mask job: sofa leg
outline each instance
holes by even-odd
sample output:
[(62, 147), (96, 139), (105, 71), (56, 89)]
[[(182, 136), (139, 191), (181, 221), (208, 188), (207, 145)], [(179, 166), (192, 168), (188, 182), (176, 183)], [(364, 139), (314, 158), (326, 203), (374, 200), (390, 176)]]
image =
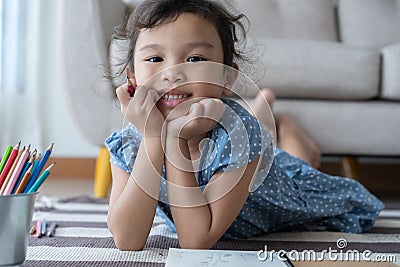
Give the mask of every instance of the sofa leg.
[(104, 147), (100, 147), (99, 153), (98, 157), (96, 161), (95, 173), (94, 182), (94, 193), (95, 197), (99, 198), (103, 198), (107, 196), (111, 183), (111, 169), (110, 158), (108, 150)]
[(357, 157), (345, 156), (340, 158), (340, 165), (342, 173), (343, 176), (345, 177), (352, 178), (358, 180), (359, 180), (359, 177), (357, 169)]

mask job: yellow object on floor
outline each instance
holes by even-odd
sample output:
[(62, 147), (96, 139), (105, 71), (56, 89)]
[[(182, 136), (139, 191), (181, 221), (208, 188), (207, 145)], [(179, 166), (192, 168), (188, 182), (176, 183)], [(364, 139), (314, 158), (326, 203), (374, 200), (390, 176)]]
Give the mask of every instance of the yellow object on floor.
[(107, 197), (108, 193), (111, 183), (111, 167), (109, 151), (104, 147), (100, 147), (100, 149), (95, 168), (94, 187), (94, 193), (95, 197), (100, 198), (102, 198)]

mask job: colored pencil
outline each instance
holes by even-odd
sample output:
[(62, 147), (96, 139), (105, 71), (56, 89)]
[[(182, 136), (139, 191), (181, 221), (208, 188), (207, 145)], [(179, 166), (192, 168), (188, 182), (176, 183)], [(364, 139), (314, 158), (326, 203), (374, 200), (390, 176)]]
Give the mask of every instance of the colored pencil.
[(0, 178), (0, 189), (4, 183), (5, 180), (18, 154), (20, 145), (21, 142), (19, 142), (13, 149), (1, 173)]
[(53, 221), (50, 226), (47, 232), (47, 236), (50, 237), (54, 235), (57, 224), (57, 223)]
[(23, 192), (29, 179), (31, 174), (34, 167), (34, 164), (32, 164), (28, 169), (17, 188), (15, 192), (15, 194), (18, 194)]
[(18, 179), (29, 156), (29, 151), (30, 147), (29, 146), (24, 150), (23, 150), (14, 170), (6, 187), (3, 193), (4, 195), (8, 195), (11, 194)]
[(38, 157), (34, 160), (33, 165), (33, 167), (30, 175), (28, 180), (25, 185), (25, 187), (24, 187), (22, 192), (20, 193), (27, 193), (26, 189), (30, 189), (28, 188), (27, 187), (32, 178), (33, 172), (34, 174), (36, 170), (42, 157), (43, 156), (39, 153)]
[(39, 154), (36, 158), (33, 163), (34, 165), (33, 170), (32, 168), (32, 173), (35, 171), (38, 165), (41, 158), (42, 157), (40, 153)]
[(41, 220), (38, 219), (36, 225), (36, 237), (39, 237), (37, 238), (41, 237)]
[(31, 227), (29, 233), (29, 235), (34, 235), (36, 232), (36, 226), (34, 225), (32, 226)]
[(22, 154), (22, 153), (25, 149), (25, 147), (24, 146), (23, 150), (20, 150), (17, 155), (17, 156), (14, 161), (12, 166), (9, 171), (5, 180), (0, 190), (0, 194), (4, 194), (6, 187), (7, 187), (12, 175), (13, 174), (17, 164)]
[(52, 151), (54, 144), (53, 142), (47, 149), (45, 152), (45, 153), (39, 162), (38, 166), (37, 167), (34, 171), (25, 189), (24, 188), (24, 193), (27, 193), (29, 190), (33, 185), (38, 177), (39, 177), (40, 173), (44, 167)]
[(49, 176), (51, 168), (56, 164), (54, 163), (53, 163), (46, 169), (36, 181), (29, 189), (27, 192), (28, 193), (33, 193), (37, 191), (38, 189), (46, 179)]
[(42, 236), (46, 235), (46, 233), (47, 223), (45, 219), (43, 219), (41, 223), (41, 234)]
[(0, 175), (2, 171), (11, 153), (13, 149), (13, 147), (12, 146), (8, 146), (1, 160), (0, 165)]
[(12, 193), (13, 194), (15, 193), (25, 174), (29, 168), (33, 163), (34, 159), (35, 161), (36, 153), (36, 149), (35, 149), (30, 157), (29, 161), (27, 162), (26, 163), (23, 170), (19, 176), (18, 180), (17, 181), (14, 186)]

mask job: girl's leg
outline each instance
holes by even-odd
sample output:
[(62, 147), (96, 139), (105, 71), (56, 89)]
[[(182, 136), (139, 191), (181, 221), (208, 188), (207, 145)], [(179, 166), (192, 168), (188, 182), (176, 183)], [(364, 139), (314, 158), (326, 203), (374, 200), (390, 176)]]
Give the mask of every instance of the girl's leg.
[[(305, 161), (311, 166), (315, 168), (320, 168), (320, 161), (321, 153), (317, 145), (307, 133), (296, 123), (294, 119), (287, 115), (280, 115), (276, 121), (277, 135), (280, 148), (288, 153)], [(270, 116), (265, 116), (266, 111), (265, 102), (267, 101), (272, 111), (275, 100), (275, 95), (271, 89), (263, 88), (250, 105), (253, 110), (251, 111), (267, 128), (268, 129), (273, 129), (273, 122), (266, 119)]]
[(267, 102), (272, 112), (273, 108), (273, 105), (275, 101), (275, 96), (274, 92), (270, 89), (266, 88), (263, 88), (259, 93), (254, 100), (250, 103), (249, 103), (252, 109), (250, 113), (254, 116), (268, 129), (273, 133), (273, 129), (275, 128), (275, 123), (274, 119), (270, 117), (270, 115), (269, 111), (266, 106)]
[(305, 131), (297, 124), (293, 118), (287, 115), (282, 115), (277, 119), (278, 131), (278, 138), (279, 144), (281, 149), (294, 156), (302, 159), (308, 163), (311, 166), (317, 169), (320, 167), (320, 163), (321, 153), (317, 145)]

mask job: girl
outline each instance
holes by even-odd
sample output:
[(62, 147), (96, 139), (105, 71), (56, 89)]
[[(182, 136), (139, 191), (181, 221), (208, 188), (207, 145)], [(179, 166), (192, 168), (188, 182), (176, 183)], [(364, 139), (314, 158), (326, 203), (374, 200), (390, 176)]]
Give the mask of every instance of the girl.
[[(245, 238), (280, 230), (332, 230), (359, 233), (372, 227), (377, 216), (383, 208), (383, 204), (356, 181), (341, 177), (332, 177), (315, 170), (303, 161), (277, 149), (273, 152), (272, 137), (247, 110), (231, 100), (221, 99), (225, 91), (221, 86), (205, 83), (184, 84), (185, 77), (179, 69), (172, 67), (181, 64), (201, 68), (202, 64), (212, 63), (233, 66), (241, 59), (241, 53), (235, 49), (238, 30), (244, 30), (240, 20), (244, 15), (236, 16), (227, 11), (222, 5), (210, 0), (148, 0), (137, 7), (127, 25), (129, 44), (126, 72), (130, 83), (137, 88), (132, 98), (128, 90), (128, 84), (121, 85), (116, 92), (121, 105), (121, 110), (130, 123), (125, 129), (113, 133), (106, 141), (111, 157), (113, 181), (108, 214), (108, 225), (117, 247), (122, 250), (141, 250), (145, 245), (156, 210), (177, 234), (181, 248), (211, 248), (221, 237), (234, 238)], [(164, 85), (165, 90), (156, 90), (144, 85), (151, 77)], [(212, 75), (219, 70), (210, 72), (203, 68), (204, 72)]]

